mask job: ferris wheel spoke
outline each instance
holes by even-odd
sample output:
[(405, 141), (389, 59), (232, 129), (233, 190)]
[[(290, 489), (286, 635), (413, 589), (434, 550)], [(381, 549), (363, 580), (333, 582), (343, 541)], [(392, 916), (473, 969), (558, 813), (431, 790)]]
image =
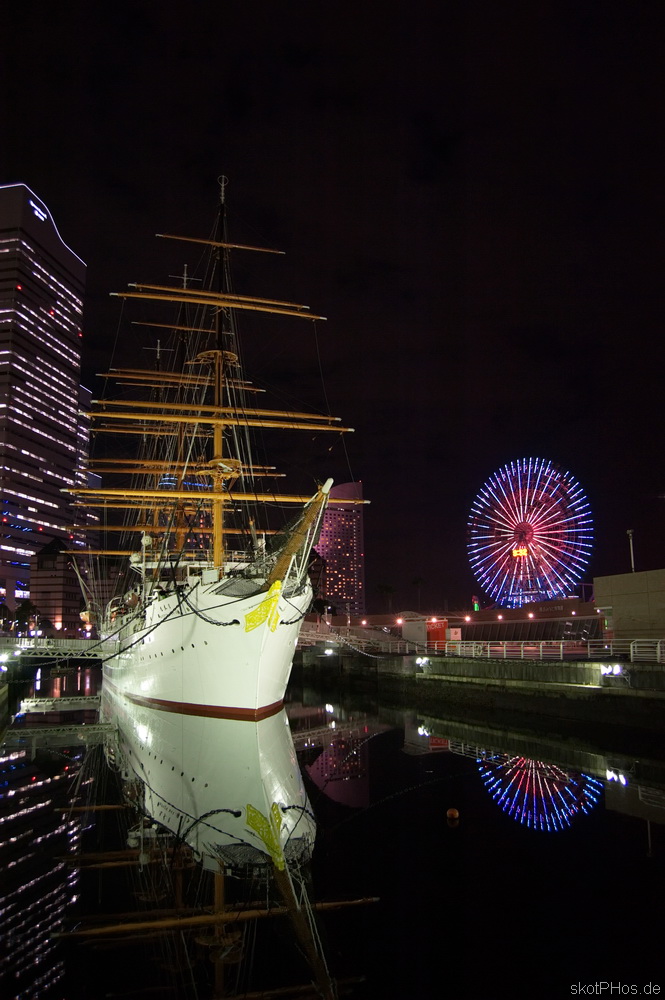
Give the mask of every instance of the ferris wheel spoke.
[(486, 516), (492, 516), (498, 520), (502, 517), (505, 519), (503, 523), (512, 528), (516, 523), (515, 513), (508, 502), (504, 502), (497, 493), (491, 493), (494, 500), (494, 506), (488, 505), (487, 509)]

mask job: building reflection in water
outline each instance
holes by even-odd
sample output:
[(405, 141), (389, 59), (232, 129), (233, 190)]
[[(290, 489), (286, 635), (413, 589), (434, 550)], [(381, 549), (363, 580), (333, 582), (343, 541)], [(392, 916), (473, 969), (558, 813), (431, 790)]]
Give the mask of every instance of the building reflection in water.
[(80, 769), (80, 755), (40, 753), (34, 760), (26, 750), (10, 750), (4, 747), (0, 751), (0, 869), (3, 873), (0, 889), (0, 937), (4, 945), (0, 958), (0, 993), (4, 996), (25, 998), (54, 996), (66, 972), (60, 946), (52, 937), (54, 931), (62, 930), (70, 907), (77, 900), (79, 872), (71, 863), (79, 850), (82, 830), (81, 819), (68, 813), (67, 803)]
[(343, 708), (329, 703), (322, 705), (307, 705), (293, 702), (287, 708), (295, 745), (303, 768), (318, 791), (334, 802), (356, 809), (365, 808), (370, 804), (370, 776), (369, 743), (372, 738), (389, 730), (390, 726), (369, 718), (363, 713), (346, 712)]

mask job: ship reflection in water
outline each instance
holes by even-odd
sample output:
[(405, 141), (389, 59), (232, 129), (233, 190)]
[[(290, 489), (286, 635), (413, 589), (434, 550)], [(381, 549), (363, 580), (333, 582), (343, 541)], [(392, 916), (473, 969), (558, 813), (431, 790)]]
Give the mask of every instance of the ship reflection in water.
[[(50, 717), (29, 717), (10, 729), (2, 754), (2, 936), (6, 944), (0, 994), (9, 998), (191, 997), (330, 996), (380, 997), (529, 995), (548, 996), (570, 995), (571, 983), (602, 981), (642, 985), (659, 982), (659, 909), (665, 854), (665, 756), (636, 757), (585, 741), (499, 731), (464, 721), (425, 719), (413, 712), (355, 709), (348, 701), (320, 702), (316, 693), (300, 692), (284, 711), (256, 723), (191, 717), (114, 704), (122, 739), (89, 749), (41, 748), (32, 736)], [(376, 898), (375, 905), (322, 909), (327, 902)], [(57, 678), (61, 697), (83, 680)], [(487, 960), (488, 934), (496, 943), (500, 964)], [(547, 975), (539, 963), (546, 948)]]
[[(295, 865), (311, 860), (315, 836), (315, 824), (304, 788), (285, 709), (259, 722), (252, 722), (164, 713), (123, 703), (119, 712), (116, 703), (110, 710), (110, 718), (118, 717), (121, 739), (117, 748), (108, 749), (109, 762), (122, 773), (126, 796), (146, 814), (190, 847), (197, 861), (213, 872), (221, 867), (266, 863), (267, 857), (282, 869), (287, 861)], [(102, 699), (102, 717), (108, 707)]]

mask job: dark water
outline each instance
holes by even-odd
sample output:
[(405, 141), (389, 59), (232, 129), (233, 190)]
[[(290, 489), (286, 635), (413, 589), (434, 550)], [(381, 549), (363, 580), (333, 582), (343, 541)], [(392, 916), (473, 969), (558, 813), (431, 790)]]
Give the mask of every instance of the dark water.
[[(319, 829), (312, 878), (317, 899), (379, 897), (379, 902), (326, 914), (322, 924), (327, 961), (337, 978), (364, 977), (351, 994), (357, 998), (626, 996), (665, 994), (665, 967), (661, 949), (665, 850), (665, 755), (631, 756), (622, 737), (621, 750), (551, 733), (499, 731), (498, 720), (433, 719), (412, 710), (381, 707), (375, 693), (358, 696), (292, 685), (289, 709), (292, 732)], [(118, 793), (103, 766), (86, 767), (79, 751), (58, 748), (16, 760), (4, 749), (0, 825), (2, 844), (2, 934), (5, 945), (1, 997), (98, 998), (109, 996), (212, 996), (211, 964), (201, 960), (200, 950), (174, 938), (92, 947), (52, 939), (53, 928), (69, 929), (91, 914), (172, 905), (173, 872), (139, 877), (123, 870), (79, 871), (70, 857), (78, 850), (122, 849), (128, 820), (115, 813), (62, 820), (61, 804), (75, 791), (109, 801)], [(290, 929), (282, 923), (268, 931), (260, 929), (253, 943), (255, 981), (281, 985), (302, 981), (302, 970), (286, 958)], [(59, 684), (63, 694), (93, 684), (95, 677), (86, 671)], [(190, 897), (205, 888), (192, 877), (187, 886)]]

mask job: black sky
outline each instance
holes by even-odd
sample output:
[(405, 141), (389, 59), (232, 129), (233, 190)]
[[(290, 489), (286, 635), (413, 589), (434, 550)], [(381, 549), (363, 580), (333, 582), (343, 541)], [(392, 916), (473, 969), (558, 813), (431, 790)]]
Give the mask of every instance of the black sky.
[[(661, 4), (637, 1), (514, 3), (415, 0), (395, 3), (245, 2), (58, 4), (36, 0), (3, 9), (0, 183), (25, 182), (47, 203), (64, 238), (88, 264), (85, 371), (101, 371), (116, 335), (118, 308), (107, 294), (133, 280), (159, 280), (183, 261), (152, 234), (164, 231), (208, 235), (219, 173), (229, 176), (230, 225), (236, 239), (286, 249), (288, 256), (239, 290), (296, 299), (330, 318), (317, 331), (329, 408), (357, 430), (346, 442), (352, 475), (364, 481), (369, 610), (383, 610), (382, 586), (394, 587), (393, 608), (415, 607), (420, 588), (423, 610), (461, 607), (476, 590), (466, 557), (465, 526), (470, 504), (483, 482), (504, 462), (530, 454), (550, 458), (574, 473), (589, 497), (595, 518), (596, 548), (588, 576), (630, 570), (627, 528), (633, 528), (637, 569), (665, 566), (662, 436), (663, 94)], [(324, 409), (311, 333), (288, 327), (263, 332), (253, 359), (264, 377), (285, 382), (291, 395)], [(350, 477), (342, 449), (328, 454), (317, 445), (302, 454), (312, 477), (330, 470), (339, 481)]]

